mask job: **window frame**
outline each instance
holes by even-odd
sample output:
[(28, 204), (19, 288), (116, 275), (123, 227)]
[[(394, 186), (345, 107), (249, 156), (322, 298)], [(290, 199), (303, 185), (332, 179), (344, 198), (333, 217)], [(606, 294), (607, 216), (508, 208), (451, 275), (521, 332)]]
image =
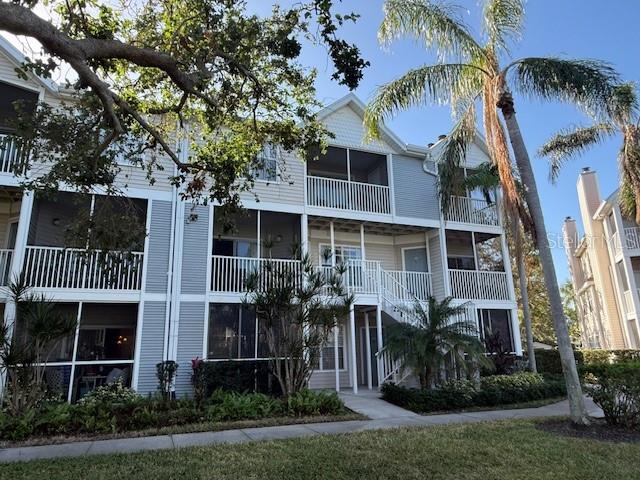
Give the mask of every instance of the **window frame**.
[[(332, 355), (334, 355), (335, 342), (333, 338), (333, 329), (331, 329), (330, 336), (327, 340), (327, 343), (319, 348), (317, 368), (313, 368), (313, 372), (335, 372), (337, 368), (323, 368), (324, 350), (331, 349)], [(348, 362), (347, 342), (346, 329), (344, 324), (338, 324), (337, 326), (339, 330), (338, 339), (340, 339), (340, 335), (342, 335), (342, 346), (337, 348), (342, 348), (342, 364), (343, 368), (338, 368), (338, 372), (344, 372), (348, 370), (347, 366)], [(338, 367), (340, 364), (340, 359), (338, 362)]]
[[(282, 157), (281, 148), (276, 145), (266, 145), (257, 156), (256, 160), (261, 162), (263, 166), (259, 169), (255, 167), (251, 169), (254, 181), (267, 184), (271, 183), (276, 184), (280, 184), (280, 168), (279, 161)], [(273, 170), (273, 179), (260, 178), (260, 173), (271, 171), (265, 167), (268, 162), (274, 162)], [(270, 151), (271, 155), (266, 154), (266, 151)]]

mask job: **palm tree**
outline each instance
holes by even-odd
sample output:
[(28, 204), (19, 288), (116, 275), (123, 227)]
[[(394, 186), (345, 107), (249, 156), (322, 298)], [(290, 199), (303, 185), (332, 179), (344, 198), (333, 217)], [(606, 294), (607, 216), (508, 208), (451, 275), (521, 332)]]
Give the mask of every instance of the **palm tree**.
[[(512, 217), (519, 216), (526, 230), (532, 234), (541, 259), (569, 400), (572, 420), (577, 423), (588, 423), (582, 392), (568, 332), (536, 183), (526, 147), (516, 117), (511, 87), (518, 93), (547, 100), (558, 100), (571, 102), (590, 112), (597, 113), (607, 109), (607, 103), (618, 80), (616, 72), (608, 65), (598, 61), (532, 57), (509, 61), (509, 44), (520, 37), (524, 20), (524, 0), (485, 0), (483, 11), (483, 40), (477, 41), (466, 24), (460, 18), (456, 7), (424, 0), (387, 0), (384, 6), (385, 16), (378, 33), (380, 42), (387, 43), (403, 35), (413, 36), (427, 48), (436, 50), (440, 64), (420, 66), (378, 89), (366, 110), (365, 125), (371, 137), (379, 136), (379, 123), (403, 109), (428, 103), (450, 103), (456, 122), (443, 147), (440, 162), (443, 177), (451, 179), (451, 183), (443, 182), (440, 191), (443, 210), (447, 210), (450, 200), (449, 191), (455, 191), (455, 172), (465, 157), (467, 147), (475, 138), (476, 103), (481, 102), (484, 131), (490, 155), (499, 172), (506, 209)], [(514, 170), (518, 172), (525, 189), (523, 200), (519, 195), (514, 181)], [(507, 140), (507, 134), (515, 157), (516, 169), (512, 165)], [(499, 118), (500, 111), (504, 125)]]
[[(513, 252), (517, 267), (521, 301), (526, 335), (528, 364), (529, 368), (532, 372), (537, 372), (537, 367), (533, 342), (533, 335), (527, 283), (527, 278), (524, 257), (524, 248), (522, 225), (518, 218), (511, 218), (507, 215), (503, 215), (508, 219), (508, 230), (510, 231), (513, 245)], [(492, 203), (491, 192), (496, 190), (500, 185), (500, 180), (496, 165), (489, 163), (483, 163), (477, 167), (473, 173), (465, 178), (464, 182), (464, 186), (468, 190), (480, 189), (488, 203)], [(521, 191), (522, 185), (518, 181), (517, 188)]]
[(622, 136), (622, 145), (618, 155), (619, 170), (621, 173), (619, 202), (623, 214), (628, 217), (635, 218), (636, 223), (640, 223), (640, 202), (635, 201), (640, 195), (640, 113), (638, 107), (638, 100), (634, 85), (630, 84), (622, 84), (616, 88), (613, 95), (611, 108), (605, 120), (586, 127), (578, 127), (561, 131), (540, 148), (539, 155), (550, 157), (550, 178), (555, 182), (564, 163), (580, 154), (593, 145), (601, 143), (617, 133)]
[(419, 379), (422, 389), (429, 388), (435, 383), (439, 369), (448, 355), (452, 355), (457, 365), (467, 369), (470, 365), (492, 365), (485, 355), (485, 348), (479, 337), (475, 322), (466, 316), (466, 305), (451, 305), (453, 298), (449, 297), (439, 302), (431, 296), (424, 307), (422, 303), (416, 302), (415, 313), (418, 320), (415, 324), (405, 323), (392, 324), (389, 328), (385, 346), (393, 357), (403, 357), (404, 365), (412, 370)]

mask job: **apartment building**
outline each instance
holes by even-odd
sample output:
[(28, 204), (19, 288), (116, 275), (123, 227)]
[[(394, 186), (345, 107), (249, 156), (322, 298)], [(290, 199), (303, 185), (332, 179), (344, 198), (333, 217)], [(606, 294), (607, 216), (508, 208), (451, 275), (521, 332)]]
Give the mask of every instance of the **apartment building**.
[[(290, 268), (298, 263), (289, 246), (299, 243), (319, 268), (342, 262), (348, 266), (347, 287), (356, 297), (349, 316), (341, 320), (310, 379), (312, 388), (371, 389), (398, 375), (400, 366), (389, 358), (384, 349), (385, 329), (392, 323), (412, 321), (405, 308), (417, 299), (454, 297), (478, 323), (481, 332), (497, 332), (514, 353), (521, 354), (513, 281), (497, 197), (490, 203), (479, 192), (459, 192), (446, 219), (440, 212), (436, 181), (439, 142), (427, 147), (407, 145), (385, 126), (381, 142), (364, 143), (363, 104), (355, 95), (348, 95), (320, 111), (320, 118), (335, 136), (319, 160), (308, 163), (276, 147), (264, 149), (265, 170), (259, 172), (254, 191), (242, 196), (247, 213), (236, 218), (233, 232), (226, 232), (216, 213), (218, 205), (194, 206), (181, 200), (178, 190), (159, 174), (151, 187), (142, 169), (123, 163), (118, 186), (134, 200), (147, 232), (139, 239), (139, 251), (106, 282), (97, 258), (64, 244), (64, 227), (80, 212), (95, 214), (98, 205), (111, 201), (99, 192), (84, 196), (61, 189), (56, 198), (39, 198), (20, 189), (20, 180), (12, 173), (15, 162), (30, 160), (8, 129), (1, 134), (0, 167), (0, 240), (5, 248), (0, 251), (0, 279), (3, 284), (22, 271), (33, 289), (60, 303), (60, 308), (77, 315), (79, 322), (75, 336), (60, 344), (49, 364), (48, 381), (73, 401), (97, 386), (120, 377), (143, 395), (157, 390), (156, 363), (171, 358), (179, 364), (176, 386), (177, 395), (190, 394), (190, 363), (195, 356), (212, 362), (264, 359), (265, 352), (255, 315), (241, 303), (246, 294), (244, 280), (268, 258)], [(63, 94), (56, 85), (35, 77), (25, 81), (14, 74), (22, 56), (8, 43), (0, 39), (0, 110), (9, 115), (9, 99), (23, 98), (57, 103)], [(471, 147), (460, 174), (468, 174), (489, 157), (480, 137)], [(174, 171), (170, 159), (163, 159), (166, 177)], [(3, 305), (5, 320), (12, 319), (12, 305)], [(27, 176), (39, 166), (31, 159)], [(181, 154), (188, 158), (188, 144), (182, 144)]]
[(618, 203), (617, 191), (605, 199), (601, 198), (596, 172), (586, 167), (581, 173), (577, 183), (578, 199), (585, 236), (580, 237), (576, 221), (569, 217), (565, 218), (563, 229), (565, 247), (574, 288), (584, 347), (609, 349), (640, 348), (638, 317), (640, 310), (639, 292), (640, 282), (640, 228), (633, 220), (622, 216)]

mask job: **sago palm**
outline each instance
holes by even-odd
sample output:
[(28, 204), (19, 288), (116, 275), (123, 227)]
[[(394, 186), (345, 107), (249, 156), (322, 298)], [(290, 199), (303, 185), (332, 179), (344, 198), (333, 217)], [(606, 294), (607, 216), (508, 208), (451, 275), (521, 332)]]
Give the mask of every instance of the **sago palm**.
[(630, 84), (624, 84), (617, 87), (612, 98), (612, 105), (605, 120), (586, 127), (577, 127), (561, 131), (540, 148), (539, 155), (550, 157), (550, 176), (553, 181), (557, 179), (561, 169), (565, 162), (578, 156), (591, 146), (602, 142), (617, 134), (622, 137), (622, 145), (618, 155), (620, 178), (619, 201), (622, 212), (626, 217), (635, 218), (636, 223), (640, 223), (640, 203), (636, 200), (640, 195), (640, 113), (638, 109), (638, 100), (634, 85)]
[[(484, 131), (490, 155), (499, 172), (505, 205), (511, 217), (518, 215), (533, 237), (542, 262), (561, 359), (566, 380), (572, 420), (577, 423), (587, 423), (586, 411), (567, 327), (533, 171), (516, 116), (511, 89), (526, 96), (571, 102), (592, 113), (604, 110), (617, 79), (616, 71), (599, 61), (533, 57), (510, 60), (509, 44), (520, 37), (524, 20), (524, 0), (485, 0), (483, 8), (483, 36), (481, 40), (474, 38), (469, 28), (460, 18), (456, 7), (424, 0), (387, 0), (384, 5), (385, 17), (379, 29), (379, 40), (385, 44), (401, 36), (412, 36), (438, 55), (439, 64), (417, 67), (379, 89), (369, 104), (364, 120), (370, 136), (377, 137), (379, 122), (409, 107), (431, 103), (451, 105), (456, 122), (440, 153), (442, 210), (448, 209), (451, 192), (455, 191), (455, 172), (465, 157), (467, 148), (475, 137), (476, 105), (481, 104)], [(515, 157), (515, 167), (525, 188), (524, 197), (528, 210), (517, 191), (507, 140), (507, 135)]]
[(415, 316), (418, 320), (415, 324), (401, 323), (391, 325), (388, 329), (385, 345), (391, 355), (403, 358), (405, 367), (410, 368), (418, 378), (423, 389), (431, 387), (434, 383), (446, 357), (452, 355), (457, 365), (466, 369), (471, 365), (491, 365), (486, 356), (484, 346), (480, 340), (475, 322), (465, 315), (466, 305), (452, 305), (453, 298), (449, 297), (439, 302), (435, 298), (429, 297), (426, 307), (417, 301), (415, 309)]

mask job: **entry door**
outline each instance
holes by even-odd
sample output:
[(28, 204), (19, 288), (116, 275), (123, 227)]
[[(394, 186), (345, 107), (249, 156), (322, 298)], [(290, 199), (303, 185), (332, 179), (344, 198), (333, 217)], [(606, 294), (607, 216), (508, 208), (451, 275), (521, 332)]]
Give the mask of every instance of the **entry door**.
[[(378, 350), (376, 328), (370, 326), (370, 345), (371, 359), (372, 381), (372, 386), (378, 386), (378, 373), (377, 362), (375, 354)], [(362, 373), (361, 379), (363, 385), (367, 385), (367, 371), (366, 348), (366, 327), (360, 327), (360, 370)]]

